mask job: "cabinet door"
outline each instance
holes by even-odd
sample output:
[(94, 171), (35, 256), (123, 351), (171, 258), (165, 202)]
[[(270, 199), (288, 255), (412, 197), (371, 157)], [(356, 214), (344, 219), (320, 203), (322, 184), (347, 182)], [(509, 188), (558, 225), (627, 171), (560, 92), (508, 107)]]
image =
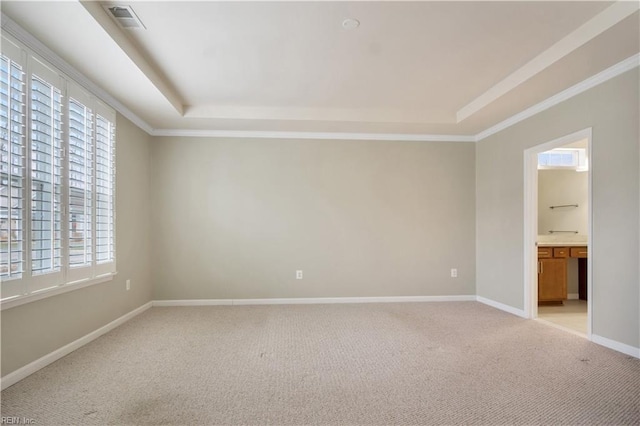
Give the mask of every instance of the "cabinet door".
[(565, 300), (567, 296), (566, 285), (566, 279), (567, 275), (566, 266), (566, 260), (563, 258), (550, 258), (548, 259), (539, 259), (538, 272), (538, 301), (544, 302), (547, 301), (560, 301)]

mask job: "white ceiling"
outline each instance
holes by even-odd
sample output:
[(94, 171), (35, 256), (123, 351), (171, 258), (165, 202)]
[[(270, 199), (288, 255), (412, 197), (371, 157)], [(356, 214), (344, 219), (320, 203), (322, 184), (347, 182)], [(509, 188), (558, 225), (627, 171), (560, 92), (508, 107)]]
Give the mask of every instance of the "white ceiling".
[[(231, 130), (473, 135), (639, 52), (640, 48), (638, 3), (588, 2), (325, 2), (240, 2), (132, 1), (118, 2), (1, 2), (3, 12), (135, 113), (153, 129)], [(125, 30), (118, 27), (103, 8), (104, 4), (131, 5), (147, 29)], [(341, 24), (346, 17), (360, 20), (359, 29), (345, 30)]]

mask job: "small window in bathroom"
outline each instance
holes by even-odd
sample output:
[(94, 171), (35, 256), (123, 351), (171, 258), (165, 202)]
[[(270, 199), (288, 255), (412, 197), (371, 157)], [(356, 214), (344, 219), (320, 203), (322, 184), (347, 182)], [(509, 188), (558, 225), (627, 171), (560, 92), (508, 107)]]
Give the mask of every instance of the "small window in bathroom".
[(586, 149), (582, 148), (557, 148), (555, 149), (538, 154), (538, 169), (573, 169), (579, 171), (587, 170), (587, 162)]

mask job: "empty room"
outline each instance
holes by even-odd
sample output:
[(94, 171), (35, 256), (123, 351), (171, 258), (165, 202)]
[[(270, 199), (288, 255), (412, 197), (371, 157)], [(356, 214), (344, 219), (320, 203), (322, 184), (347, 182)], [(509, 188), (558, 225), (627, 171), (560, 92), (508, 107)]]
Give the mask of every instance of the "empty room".
[(29, 425), (460, 425), (638, 425), (640, 418), (640, 5), (637, 1), (336, 1), (2, 1), (0, 80), (0, 242), (1, 424)]

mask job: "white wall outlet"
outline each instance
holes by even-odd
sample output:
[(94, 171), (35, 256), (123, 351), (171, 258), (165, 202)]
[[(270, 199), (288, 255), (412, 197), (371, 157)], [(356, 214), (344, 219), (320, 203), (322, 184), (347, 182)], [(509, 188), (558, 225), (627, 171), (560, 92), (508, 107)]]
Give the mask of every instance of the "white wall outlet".
[(451, 277), (453, 278), (457, 278), (458, 276), (458, 270), (456, 268), (452, 268), (450, 272)]
[(129, 291), (131, 287), (131, 281), (132, 280), (128, 279), (126, 281), (126, 290)]
[(301, 270), (297, 270), (296, 273), (296, 279), (299, 280), (303, 279), (303, 271)]

